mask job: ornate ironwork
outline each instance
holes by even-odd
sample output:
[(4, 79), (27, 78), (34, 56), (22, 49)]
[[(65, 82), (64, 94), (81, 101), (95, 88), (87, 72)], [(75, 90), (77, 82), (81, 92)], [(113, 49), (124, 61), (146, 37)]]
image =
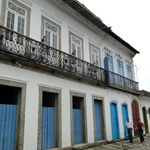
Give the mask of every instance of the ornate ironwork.
[(37, 41), (22, 35), (18, 33), (1, 26), (0, 27), (0, 50), (7, 51), (17, 55), (21, 55), (23, 57), (28, 58), (40, 63), (43, 63), (48, 66), (52, 66), (54, 68), (61, 69), (61, 70), (66, 72), (67, 71), (81, 76), (86, 77), (86, 79), (94, 80), (98, 83), (105, 83), (109, 86), (113, 86), (125, 89), (134, 91), (138, 91), (138, 82), (133, 81), (129, 79), (114, 73), (106, 70), (97, 66), (80, 59), (61, 51), (47, 45), (42, 42)]

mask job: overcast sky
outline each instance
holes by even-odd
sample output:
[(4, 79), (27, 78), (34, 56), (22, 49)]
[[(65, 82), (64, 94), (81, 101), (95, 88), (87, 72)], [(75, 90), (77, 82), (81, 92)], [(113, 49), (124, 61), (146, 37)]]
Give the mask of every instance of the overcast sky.
[(112, 31), (140, 52), (140, 54), (137, 54), (134, 58), (134, 63), (137, 67), (138, 68), (134, 71), (137, 72), (136, 79), (139, 83), (139, 87), (141, 91), (143, 89), (150, 92), (150, 45), (149, 47), (150, 41), (150, 0), (78, 0), (83, 4), (97, 16), (108, 26), (111, 26)]

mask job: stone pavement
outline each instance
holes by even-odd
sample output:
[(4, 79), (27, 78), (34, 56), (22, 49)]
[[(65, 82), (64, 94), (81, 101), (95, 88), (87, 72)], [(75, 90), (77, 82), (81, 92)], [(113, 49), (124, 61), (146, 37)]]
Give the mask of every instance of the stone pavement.
[(139, 137), (135, 137), (134, 139), (134, 143), (133, 144), (129, 143), (129, 140), (123, 140), (119, 141), (109, 144), (102, 145), (98, 147), (88, 148), (84, 150), (150, 150), (150, 134), (147, 134), (145, 137), (144, 135), (145, 141), (146, 142), (141, 144), (139, 140)]

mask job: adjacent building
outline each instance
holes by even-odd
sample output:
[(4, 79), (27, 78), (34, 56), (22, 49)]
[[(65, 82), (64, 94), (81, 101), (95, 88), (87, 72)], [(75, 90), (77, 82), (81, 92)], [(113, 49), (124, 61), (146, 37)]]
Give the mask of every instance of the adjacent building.
[[(54, 148), (66, 149), (70, 149), (79, 144), (95, 144), (102, 141), (109, 141), (126, 137), (128, 134), (124, 134), (126, 118), (128, 117), (135, 123), (137, 118), (141, 117), (140, 93), (137, 82), (135, 80), (133, 57), (139, 52), (116, 34), (85, 6), (76, 0), (1, 0), (0, 3), (0, 94), (0, 149), (19, 150), (42, 150)], [(145, 111), (150, 108), (149, 102), (145, 108)]]

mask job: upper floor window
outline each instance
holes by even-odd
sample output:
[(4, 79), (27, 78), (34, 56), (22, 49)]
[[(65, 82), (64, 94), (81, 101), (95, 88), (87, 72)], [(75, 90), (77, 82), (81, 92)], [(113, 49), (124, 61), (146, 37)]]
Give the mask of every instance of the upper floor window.
[(104, 68), (108, 70), (113, 72), (114, 71), (113, 62), (113, 58), (111, 54), (107, 53), (105, 53), (104, 64)]
[(82, 55), (83, 49), (82, 51), (83, 47), (83, 42), (81, 38), (70, 32), (70, 44), (71, 54), (76, 57), (82, 59), (83, 56)]
[(22, 8), (16, 5), (11, 2), (8, 2), (7, 11), (6, 23), (6, 27), (10, 29), (18, 32), (22, 34), (26, 33), (25, 32), (26, 26), (26, 10), (25, 10)]
[(25, 35), (28, 36), (30, 36), (30, 28), (31, 12), (31, 8), (17, 0), (0, 0), (2, 1), (1, 16), (1, 25), (2, 25), (10, 29)]
[(132, 69), (131, 65), (128, 64), (126, 65), (127, 69), (127, 76), (129, 79), (133, 79), (132, 73)]
[(49, 22), (45, 21), (44, 23), (44, 27), (45, 39), (45, 43), (50, 46), (57, 49), (59, 48), (59, 28), (53, 24)]
[(100, 64), (100, 59), (99, 55), (100, 57), (99, 50), (99, 49), (91, 44), (90, 43), (90, 48), (91, 56), (90, 54), (91, 59), (91, 63), (97, 66), (101, 65)]
[(60, 49), (59, 50), (61, 49), (60, 45), (61, 47), (61, 27), (56, 23), (46, 17), (42, 15), (41, 18), (42, 22), (41, 23), (41, 38), (44, 43), (56, 49)]
[(117, 70), (119, 75), (123, 76), (124, 75), (123, 66), (123, 61), (121, 59), (117, 59)]

